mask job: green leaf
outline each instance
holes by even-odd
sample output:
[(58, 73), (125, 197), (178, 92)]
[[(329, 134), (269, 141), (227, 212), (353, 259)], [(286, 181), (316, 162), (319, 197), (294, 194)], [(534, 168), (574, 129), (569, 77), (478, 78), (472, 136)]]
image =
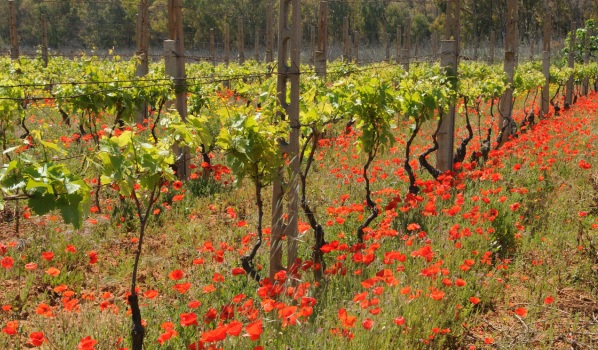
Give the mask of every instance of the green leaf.
[(35, 214), (40, 215), (44, 215), (48, 213), (52, 210), (56, 208), (56, 196), (48, 193), (38, 194), (39, 193), (34, 193), (29, 196), (28, 202), (28, 206)]
[(80, 228), (82, 225), (83, 216), (82, 213), (82, 207), (81, 205), (84, 199), (81, 195), (75, 193), (73, 194), (61, 195), (56, 202), (56, 206), (60, 211), (61, 215), (66, 224), (72, 224), (76, 228)]

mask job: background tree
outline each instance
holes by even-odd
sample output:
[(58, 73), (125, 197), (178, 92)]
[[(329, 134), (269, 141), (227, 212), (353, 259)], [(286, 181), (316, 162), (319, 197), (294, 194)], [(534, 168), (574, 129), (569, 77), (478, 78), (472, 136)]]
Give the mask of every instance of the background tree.
[[(108, 1), (74, 0), (48, 1), (38, 0), (15, 0), (19, 33), (22, 47), (34, 47), (41, 43), (41, 19), (44, 15), (48, 21), (48, 39), (50, 48), (75, 49), (108, 48), (131, 49), (135, 48), (135, 29), (138, 0), (120, 0)], [(329, 1), (329, 35), (331, 44), (338, 43), (342, 40), (343, 18), (349, 16), (351, 32), (359, 31), (366, 44), (379, 44), (383, 31), (393, 36), (398, 25), (404, 25), (406, 17), (412, 18), (412, 42), (428, 43), (432, 32), (443, 33), (446, 0), (413, 0), (407, 1), (385, 0)], [(277, 0), (183, 0), (183, 11), (185, 38), (188, 49), (206, 49), (209, 41), (209, 30), (214, 27), (217, 45), (222, 45), (224, 26), (229, 23), (231, 47), (236, 47), (238, 19), (243, 19), (245, 45), (249, 48), (254, 45), (256, 28), (263, 46), (267, 8), (272, 8), (276, 18), (278, 4)], [(519, 15), (520, 37), (524, 39), (533, 38), (541, 24), (544, 12), (549, 10), (553, 15), (553, 35), (564, 37), (570, 29), (571, 22), (582, 24), (588, 19), (598, 19), (598, 0), (551, 0), (547, 1), (519, 0)], [(473, 42), (477, 37), (484, 44), (492, 30), (496, 32), (498, 41), (502, 38), (505, 24), (506, 0), (462, 0), (461, 27), (464, 42)], [(162, 42), (167, 36), (167, 0), (150, 0), (150, 46), (159, 50), (162, 46)], [(302, 5), (302, 22), (304, 43), (309, 41), (312, 26), (316, 24), (319, 0), (303, 0)], [(6, 51), (9, 41), (9, 20), (0, 21), (0, 48)], [(8, 14), (8, 0), (0, 0), (0, 13)], [(275, 27), (279, 21), (274, 18)]]

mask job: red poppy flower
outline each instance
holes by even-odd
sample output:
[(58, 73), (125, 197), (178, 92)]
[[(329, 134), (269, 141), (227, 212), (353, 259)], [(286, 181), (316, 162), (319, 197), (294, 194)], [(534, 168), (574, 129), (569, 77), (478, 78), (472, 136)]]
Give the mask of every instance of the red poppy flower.
[(431, 298), (438, 301), (443, 299), (445, 295), (445, 293), (437, 289), (435, 289), (435, 290), (431, 292), (430, 297)]
[(201, 338), (202, 342), (215, 342), (224, 340), (226, 338), (228, 326), (220, 326), (213, 330), (209, 331), (203, 333)]
[(7, 325), (2, 329), (2, 332), (8, 335), (16, 335), (18, 332), (18, 321), (9, 321), (5, 324)]
[(455, 285), (459, 287), (462, 287), (466, 285), (466, 281), (462, 279), (456, 279), (455, 281)]
[(255, 321), (250, 323), (245, 327), (246, 335), (250, 337), (250, 339), (254, 341), (259, 339), (260, 338), (263, 331), (263, 326), (262, 321), (263, 320), (259, 319)]
[(183, 278), (184, 277), (184, 273), (182, 270), (178, 269), (169, 273), (168, 277), (172, 280), (179, 280)]
[(41, 346), (46, 340), (44, 336), (43, 332), (32, 332), (29, 336), (29, 338), (27, 342), (27, 344), (32, 346), (35, 347)]
[(208, 324), (217, 317), (217, 310), (214, 308), (210, 308), (206, 313), (203, 317), (205, 323)]
[(422, 227), (419, 224), (415, 223), (411, 223), (407, 225), (407, 230), (409, 231), (413, 231), (418, 230)]
[(471, 303), (474, 303), (472, 304), (477, 305), (481, 300), (479, 298), (475, 297), (470, 297), (469, 299)]
[(186, 293), (190, 288), (191, 287), (191, 283), (187, 282), (186, 283), (176, 284), (173, 287), (175, 290), (182, 294)]
[(238, 268), (233, 268), (232, 271), (231, 270), (233, 276), (241, 275), (245, 275), (246, 273), (244, 269), (240, 267), (236, 267)]
[(14, 259), (12, 257), (6, 256), (1, 260), (1, 264), (3, 268), (8, 269), (12, 268), (14, 263)]
[(94, 264), (98, 262), (98, 259), (97, 252), (93, 251), (91, 251), (87, 253), (89, 258), (89, 263), (93, 265)]
[(37, 264), (36, 264), (32, 262), (25, 264), (25, 269), (31, 271), (35, 270), (37, 268)]
[(528, 312), (526, 308), (522, 307), (515, 309), (515, 313), (521, 317), (526, 317), (527, 313)]
[(54, 253), (52, 252), (42, 252), (42, 254), (41, 255), (44, 260), (51, 261), (54, 257)]
[(154, 297), (158, 296), (158, 291), (154, 290), (149, 290), (145, 292), (144, 295), (146, 298), (151, 299), (156, 298)]
[(399, 326), (404, 325), (406, 321), (404, 317), (400, 316), (394, 319), (394, 323)]
[(160, 345), (162, 345), (173, 337), (177, 336), (178, 334), (174, 329), (170, 328), (168, 328), (161, 334), (160, 335), (157, 340)]
[(189, 301), (188, 306), (189, 308), (194, 309), (200, 306), (201, 306), (201, 302), (196, 300), (194, 300), (190, 302)]
[(215, 291), (216, 291), (216, 289), (213, 284), (210, 284), (210, 285), (202, 287), (202, 289), (203, 293), (207, 294), (212, 292)]
[(183, 183), (180, 181), (175, 181), (173, 184), (173, 188), (176, 190), (180, 190), (183, 186)]
[(242, 301), (242, 300), (246, 298), (246, 295), (244, 294), (237, 294), (239, 295), (234, 296), (232, 300), (234, 304), (235, 303), (238, 303)]
[(66, 284), (61, 284), (61, 285), (54, 287), (53, 291), (56, 293), (60, 293), (68, 289), (68, 286), (64, 285)]
[(180, 316), (180, 325), (184, 327), (194, 325), (198, 325), (197, 319), (197, 315), (194, 313), (181, 313)]
[(52, 308), (47, 304), (43, 303), (42, 303), (38, 305), (36, 309), (36, 313), (39, 315), (43, 315), (47, 317), (51, 317), (53, 314)]
[(363, 328), (367, 330), (369, 330), (373, 327), (374, 323), (372, 319), (368, 318), (366, 318), (362, 323)]
[(232, 322), (227, 325), (227, 328), (226, 333), (229, 335), (233, 336), (237, 336), (241, 333), (243, 325), (240, 321), (234, 320)]
[(77, 349), (80, 350), (94, 350), (94, 347), (98, 342), (89, 336), (86, 337), (81, 339), (77, 346)]
[(50, 267), (49, 269), (45, 271), (47, 274), (53, 277), (56, 277), (59, 273), (60, 275), (60, 270), (54, 267)]

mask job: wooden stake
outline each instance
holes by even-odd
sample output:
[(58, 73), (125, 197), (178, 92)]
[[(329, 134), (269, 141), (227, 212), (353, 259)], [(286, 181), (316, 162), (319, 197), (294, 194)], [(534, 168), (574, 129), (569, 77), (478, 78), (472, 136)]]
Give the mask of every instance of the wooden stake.
[(508, 0), (507, 7), (507, 23), (505, 43), (504, 70), (506, 74), (508, 87), (499, 102), (500, 119), (499, 128), (499, 132), (502, 132), (502, 137), (499, 141), (501, 144), (507, 141), (511, 134), (513, 99), (513, 86), (514, 74), (516, 62), (517, 48), (519, 41), (517, 36), (518, 30), (518, 0)]
[(402, 51), (402, 65), (405, 71), (409, 71), (409, 68), (411, 56), (411, 19), (407, 18), (405, 22), (405, 29), (403, 35), (403, 41), (404, 45)]
[[(584, 64), (586, 67), (589, 63), (590, 59), (590, 51), (591, 47), (590, 42), (590, 38), (593, 34), (590, 28), (586, 27), (586, 33), (584, 45)], [(582, 95), (586, 97), (589, 91), (589, 77), (585, 77), (583, 82), (582, 89)]]
[(389, 34), (384, 29), (383, 36), (383, 42), (385, 46), (385, 60), (386, 62), (390, 62), (390, 45)]
[(495, 50), (495, 32), (493, 29), (490, 33), (490, 48), (489, 57), (488, 61), (490, 65), (494, 64)]
[[(576, 30), (576, 24), (572, 22), (571, 27), (571, 32), (569, 44), (568, 67), (573, 69), (575, 66), (575, 56), (576, 34), (575, 36)], [(565, 109), (571, 106), (573, 99), (574, 80), (574, 76), (572, 73), (568, 80), (566, 85), (565, 104)]]
[(343, 60), (348, 63), (351, 59), (350, 48), (349, 25), (349, 21), (348, 17), (344, 17), (343, 22)]
[[(176, 109), (183, 121), (187, 120), (187, 109), (185, 61), (182, 9), (182, 0), (169, 0), (168, 4), (169, 34), (169, 40), (164, 42), (167, 74), (171, 74), (175, 79)], [(175, 146), (174, 149), (177, 156), (176, 166), (177, 168), (177, 178), (181, 180), (187, 179), (188, 162), (189, 154), (188, 149)], [(174, 68), (168, 66), (169, 62), (173, 60), (172, 55), (176, 63)], [(172, 46), (174, 43), (174, 51)], [(171, 54), (167, 51), (170, 50)]]
[(224, 32), (224, 59), (225, 65), (229, 66), (228, 65), (230, 61), (230, 27), (228, 23), (225, 23)]
[(545, 83), (542, 88), (542, 95), (540, 116), (544, 116), (549, 112), (550, 102), (550, 71), (551, 49), (550, 45), (551, 37), (551, 33), (552, 21), (550, 11), (546, 10), (545, 12), (543, 30), (543, 72), (545, 79)]
[(273, 62), (274, 39), (273, 18), (273, 9), (272, 11), (273, 6), (268, 6), (267, 10), (266, 25), (266, 62), (269, 63)]
[(353, 40), (353, 52), (354, 60), (355, 64), (358, 64), (359, 58), (359, 45), (360, 35), (358, 31), (354, 31)]
[(320, 77), (326, 77), (328, 45), (327, 41), (328, 33), (328, 1), (320, 1), (320, 5), (318, 15), (317, 49), (315, 55), (315, 67), (316, 75)]
[(434, 62), (437, 58), (438, 48), (438, 34), (435, 30), (432, 34), (432, 50), (431, 57)]
[(254, 52), (254, 58), (256, 62), (259, 62), (260, 60), (259, 48), (260, 42), (259, 30), (256, 27), (255, 33)]
[(214, 30), (212, 27), (209, 32), (210, 34), (210, 39), (209, 37), (210, 43), (210, 60), (214, 66), (216, 65), (215, 46), (215, 35)]
[(315, 39), (316, 41), (315, 37), (316, 35), (315, 33), (316, 31), (315, 26), (310, 26), (310, 56), (309, 61), (310, 65), (314, 65), (315, 61), (315, 53), (316, 49), (315, 44), (316, 46)]
[[(457, 77), (458, 63), (458, 47), (460, 31), (458, 26), (460, 14), (460, 0), (450, 0), (447, 4), (447, 10), (446, 17), (448, 21), (445, 35), (447, 39), (441, 42), (441, 65), (446, 71), (448, 76)], [(438, 170), (444, 172), (453, 170), (455, 122), (456, 108), (453, 103), (448, 109), (442, 117), (437, 136), (438, 146), (436, 166)]]
[(459, 57), (460, 53), (460, 18), (461, 0), (448, 0), (447, 5), (447, 9), (445, 31), (445, 36), (446, 40), (455, 40), (455, 44), (457, 57)]
[[(137, 27), (136, 40), (137, 50), (136, 55), (138, 59), (135, 76), (137, 77), (142, 77), (148, 74), (149, 68), (149, 58), (148, 54), (149, 50), (149, 15), (148, 0), (140, 0), (138, 7)], [(148, 118), (147, 104), (143, 103), (137, 112), (136, 117), (137, 124), (141, 124)]]
[(244, 63), (245, 58), (244, 49), (244, 36), (243, 19), (239, 17), (238, 22), (238, 31), (237, 35), (238, 43), (238, 61), (240, 65)]
[[(297, 268), (295, 264), (297, 256), (298, 219), (299, 195), (298, 189), (299, 183), (298, 179), (300, 171), (299, 150), (300, 125), (299, 120), (300, 61), (301, 31), (300, 0), (280, 0), (278, 67), (278, 76), (277, 85), (279, 102), (285, 113), (283, 119), (288, 118), (291, 129), (288, 144), (285, 148), (290, 164), (290, 177), (287, 182), (288, 194), (288, 224), (284, 228), (282, 212), (283, 202), (282, 175), (287, 172), (281, 169), (279, 178), (275, 180), (273, 189), (270, 262), (270, 279), (282, 268), (282, 235), (285, 234), (287, 238), (287, 271), (291, 276)], [(290, 83), (290, 100), (287, 100), (287, 83)]]
[(48, 63), (48, 48), (47, 27), (47, 21), (45, 16), (43, 16), (41, 20), (42, 34), (42, 58), (44, 62), (44, 67), (47, 67)]
[(398, 64), (402, 64), (402, 30), (401, 26), (397, 26), (396, 43), (396, 47), (397, 51), (396, 56), (396, 63)]
[(19, 58), (19, 39), (17, 29), (17, 25), (15, 5), (14, 0), (8, 0), (9, 8), (9, 25), (10, 29), (11, 51), (11, 59), (15, 60)]

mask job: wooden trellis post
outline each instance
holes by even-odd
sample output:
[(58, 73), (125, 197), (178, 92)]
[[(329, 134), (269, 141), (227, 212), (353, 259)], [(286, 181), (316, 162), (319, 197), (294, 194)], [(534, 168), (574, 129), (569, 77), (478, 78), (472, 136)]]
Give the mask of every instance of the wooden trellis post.
[(269, 63), (273, 62), (274, 40), (273, 17), (273, 13), (272, 6), (268, 6), (267, 10), (266, 25), (266, 62)]
[[(283, 118), (288, 119), (291, 129), (287, 145), (281, 147), (290, 161), (290, 176), (287, 182), (288, 194), (288, 223), (284, 227), (283, 218), (283, 204), (284, 192), (282, 186), (282, 177), (285, 171), (281, 169), (279, 178), (273, 183), (271, 244), (270, 251), (270, 277), (273, 278), (276, 273), (282, 269), (282, 238), (283, 232), (287, 239), (287, 271), (292, 272), (296, 268), (295, 263), (297, 257), (298, 237), (299, 180), (300, 167), (299, 155), (300, 122), (299, 124), (300, 56), (301, 31), (300, 0), (280, 0), (278, 67), (278, 78), (277, 83), (278, 99), (285, 112)], [(288, 83), (290, 83), (290, 93), (287, 100)]]
[[(136, 54), (138, 58), (136, 69), (135, 77), (142, 77), (148, 74), (149, 68), (149, 15), (148, 0), (140, 0), (138, 7), (137, 27), (136, 40), (137, 50)], [(143, 103), (138, 111), (137, 110), (136, 119), (137, 123), (141, 124), (148, 117), (147, 104)]]
[(551, 33), (552, 21), (550, 12), (547, 10), (544, 18), (543, 33), (543, 74), (545, 78), (545, 83), (542, 88), (542, 95), (540, 116), (544, 116), (549, 112), (550, 102), (550, 70), (551, 48), (550, 42), (551, 40)]
[(227, 67), (230, 62), (230, 28), (229, 23), (225, 23), (224, 30), (224, 62)]
[(347, 62), (351, 61), (351, 53), (350, 42), (349, 25), (349, 21), (348, 17), (344, 17), (343, 20), (343, 59), (346, 63)]
[(396, 55), (396, 62), (397, 64), (401, 64), (402, 62), (402, 57), (401, 59), (402, 53), (402, 29), (400, 25), (398, 27), (397, 25), (396, 44), (396, 48), (397, 52)]
[(495, 32), (493, 29), (490, 33), (490, 42), (489, 57), (488, 62), (490, 65), (494, 64), (495, 52)]
[(407, 18), (405, 22), (405, 27), (403, 35), (404, 37), (403, 41), (404, 45), (402, 51), (402, 64), (405, 71), (409, 71), (410, 60), (411, 56), (411, 19)]
[(314, 66), (315, 62), (315, 54), (316, 46), (315, 48), (316, 42), (316, 31), (315, 26), (310, 26), (310, 51), (309, 64)]
[[(183, 29), (182, 4), (182, 0), (168, 0), (168, 17), (169, 39), (164, 42), (166, 65), (166, 73), (174, 77), (175, 81), (176, 108), (182, 120), (186, 122), (187, 116), (187, 109), (185, 61), (185, 55)], [(177, 156), (176, 166), (177, 170), (177, 178), (183, 180), (187, 178), (187, 166), (189, 155), (189, 150), (175, 146), (175, 152)]]
[(238, 28), (237, 37), (238, 43), (237, 41), (238, 47), (238, 62), (240, 65), (244, 63), (245, 59), (244, 46), (244, 36), (243, 19), (239, 17), (238, 22)]
[(358, 31), (354, 31), (353, 38), (353, 52), (354, 60), (355, 64), (358, 64), (359, 58), (359, 45), (360, 35)]
[(382, 34), (383, 34), (383, 43), (385, 47), (385, 60), (386, 62), (390, 62), (390, 42), (388, 33), (387, 33), (385, 29)]
[[(576, 24), (572, 22), (571, 29), (571, 34), (569, 44), (568, 67), (573, 69), (575, 65), (575, 60), (576, 32)], [(568, 80), (566, 85), (565, 104), (565, 108), (570, 107), (573, 101), (574, 77), (572, 73)]]
[(511, 135), (513, 100), (513, 94), (514, 90), (513, 85), (517, 51), (519, 40), (517, 36), (518, 30), (518, 0), (508, 0), (507, 5), (507, 23), (505, 43), (504, 70), (507, 77), (507, 88), (499, 102), (500, 121), (499, 126), (502, 136), (499, 141), (501, 144), (507, 141)]
[[(591, 46), (590, 39), (591, 35), (593, 34), (590, 28), (586, 26), (586, 33), (584, 47), (584, 65), (588, 65), (590, 61), (590, 50)], [(586, 97), (589, 91), (589, 77), (585, 77), (583, 82), (582, 89), (582, 95)]]
[(260, 60), (259, 48), (260, 42), (259, 30), (256, 28), (255, 32), (254, 51), (254, 58), (256, 62), (259, 62)]
[(434, 62), (437, 58), (438, 48), (438, 34), (435, 30), (432, 34), (432, 47), (431, 58)]
[[(460, 34), (460, 27), (455, 23), (459, 23), (460, 9), (460, 0), (450, 0), (447, 4), (447, 14), (446, 12), (447, 23), (444, 36), (448, 39), (441, 42), (441, 65), (447, 72), (447, 76), (457, 77), (458, 57), (458, 50), (457, 45)], [(455, 120), (456, 109), (453, 103), (443, 115), (437, 136), (438, 146), (436, 168), (442, 172), (451, 171), (453, 167)]]
[(210, 60), (215, 67), (216, 64), (215, 45), (215, 35), (214, 30), (212, 27), (209, 32), (210, 36), (209, 38), (210, 52)]
[(11, 51), (11, 59), (19, 59), (19, 41), (17, 29), (17, 25), (15, 5), (14, 0), (8, 0), (9, 8), (9, 25), (10, 29)]
[(47, 67), (48, 63), (48, 47), (47, 26), (47, 20), (45, 16), (43, 16), (41, 20), (42, 34), (42, 58), (44, 62), (44, 66)]
[(327, 63), (327, 54), (328, 50), (327, 46), (328, 28), (328, 1), (320, 1), (320, 5), (318, 15), (317, 49), (315, 53), (315, 71), (317, 76), (322, 77), (326, 77)]

